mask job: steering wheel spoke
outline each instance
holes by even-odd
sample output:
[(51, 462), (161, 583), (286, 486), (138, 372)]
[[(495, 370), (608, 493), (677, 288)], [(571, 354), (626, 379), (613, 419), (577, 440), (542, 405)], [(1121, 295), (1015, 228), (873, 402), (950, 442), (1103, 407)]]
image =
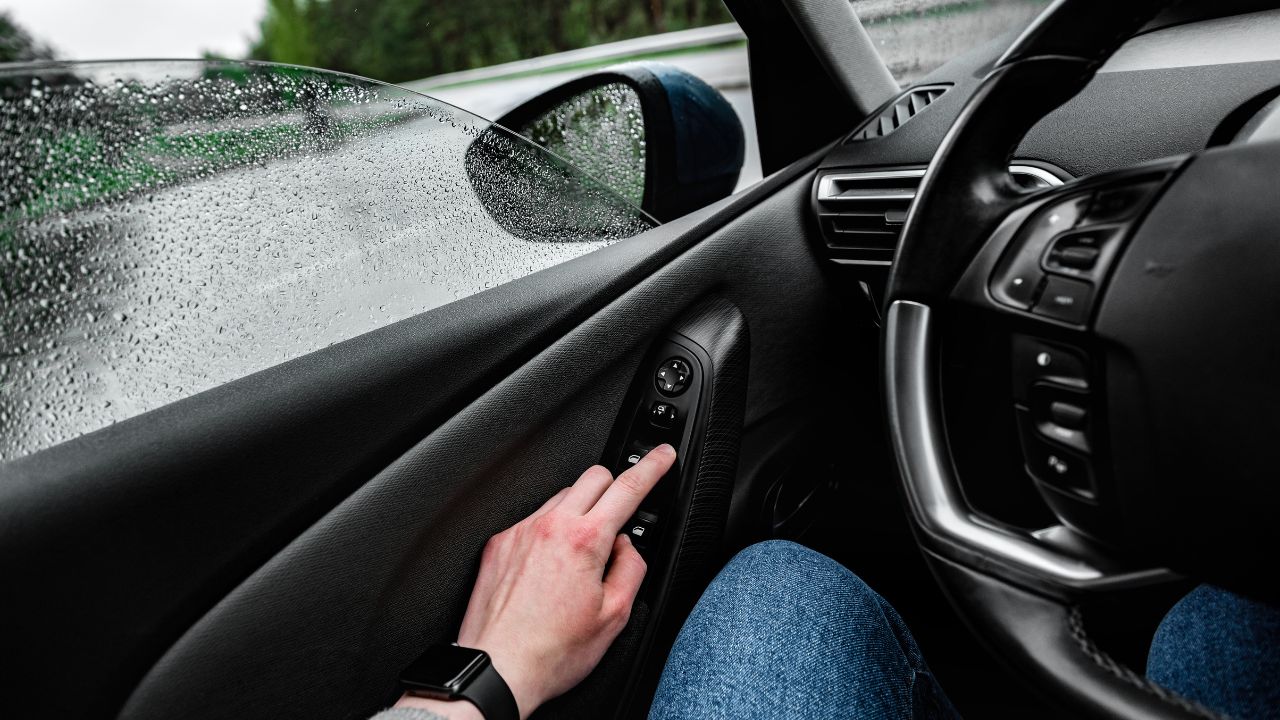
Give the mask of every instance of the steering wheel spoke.
[(986, 241), (952, 292), (951, 299), (1007, 314), (1012, 314), (1071, 330), (1087, 330), (1108, 277), (1142, 215), (1185, 158), (1174, 158), (1108, 173), (1038, 193), (1011, 211)]
[[(1030, 532), (1000, 524), (980, 515), (969, 506), (947, 443), (938, 388), (937, 346), (942, 312), (915, 301), (892, 302), (885, 321), (886, 386), (894, 390), (887, 395), (888, 422), (908, 505), (928, 548), (950, 559), (1024, 586), (1059, 595), (1149, 584), (1177, 577), (1163, 569), (1136, 567), (1113, 557), (1103, 547), (1061, 524)], [(1074, 516), (1072, 504), (1096, 505), (1088, 442), (1083, 427), (1066, 429), (1074, 437), (1050, 439), (1059, 428), (1053, 427), (1053, 397), (1087, 397), (1089, 368), (1076, 349), (1060, 341), (1047, 341), (1022, 333), (1014, 352), (1044, 373), (1032, 372), (1026, 391), (1011, 410), (1026, 421), (1022, 429), (1027, 447), (1044, 447), (1045, 452), (1028, 452), (1028, 468), (1052, 499), (1065, 500), (1058, 509), (1062, 515)], [(1084, 498), (1061, 486), (1064, 474), (1080, 477), (1075, 463), (1081, 463), (1086, 481)], [(1064, 464), (1071, 465), (1067, 474), (1057, 471)], [(1044, 461), (1044, 473), (1033, 463)]]
[[(1101, 63), (1165, 3), (1152, 0), (1127, 3), (1057, 0), (989, 72), (946, 135), (920, 185), (902, 233), (889, 280), (882, 347), (887, 423), (910, 514), (935, 573), (958, 608), (1008, 657), (1025, 660), (1036, 683), (1094, 715), (1121, 718), (1203, 716), (1202, 709), (1185, 707), (1098, 659), (1071, 629), (1080, 602), (1096, 595), (1177, 578), (1159, 565), (1258, 598), (1280, 599), (1266, 566), (1280, 546), (1273, 447), (1280, 430), (1280, 385), (1275, 367), (1280, 343), (1272, 329), (1280, 304), (1274, 269), (1280, 267), (1280, 244), (1273, 242), (1280, 220), (1274, 187), (1280, 144), (1233, 145), (1103, 174), (1028, 195), (1011, 184), (1006, 168), (1026, 131), (1088, 83)], [(969, 504), (957, 458), (968, 476), (1020, 465), (1059, 524), (1033, 532), (990, 520)], [(942, 404), (945, 367), (980, 366), (985, 383), (963, 397), (981, 397), (982, 410)], [(962, 431), (959, 422), (996, 417), (1005, 398), (984, 391), (1003, 382), (1008, 367), (1009, 433)], [(974, 461), (985, 450), (1022, 453), (1022, 463)], [(992, 487), (981, 477), (965, 477), (971, 490)]]
[[(1053, 591), (1078, 591), (1150, 583), (1174, 577), (1168, 571), (1134, 566), (1116, 559), (1101, 544), (1081, 536), (1104, 537), (1116, 514), (1107, 506), (1114, 495), (1098, 457), (1107, 443), (1099, 442), (1107, 427), (1091, 319), (1104, 298), (1108, 279), (1146, 211), (1186, 159), (1175, 158), (1108, 173), (1018, 199), (978, 250), (949, 295), (926, 303), (901, 301), (891, 304), (886, 320), (886, 363), (891, 427), (908, 498), (919, 526), (943, 549), (1009, 578)], [(1047, 504), (1065, 524), (1030, 533), (1004, 527), (980, 516), (968, 506), (946, 442), (937, 388), (937, 327), (948, 303), (960, 303), (1004, 318), (1010, 330), (1013, 405), (1026, 470)]]

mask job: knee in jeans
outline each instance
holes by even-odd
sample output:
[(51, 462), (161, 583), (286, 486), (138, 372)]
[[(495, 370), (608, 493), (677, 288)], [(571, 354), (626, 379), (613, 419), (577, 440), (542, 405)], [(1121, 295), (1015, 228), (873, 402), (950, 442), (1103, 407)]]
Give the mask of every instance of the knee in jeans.
[(794, 542), (782, 540), (769, 540), (754, 544), (740, 551), (724, 568), (721, 575), (739, 582), (767, 583), (794, 598), (803, 595), (809, 596), (808, 602), (823, 606), (838, 596), (847, 610), (849, 604), (871, 608), (879, 608), (879, 597), (858, 576), (831, 558)]

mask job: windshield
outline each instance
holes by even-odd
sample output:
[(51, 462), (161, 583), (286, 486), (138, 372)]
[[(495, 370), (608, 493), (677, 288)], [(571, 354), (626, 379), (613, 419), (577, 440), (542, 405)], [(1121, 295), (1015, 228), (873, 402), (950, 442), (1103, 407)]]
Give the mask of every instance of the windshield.
[(401, 88), (339, 74), (276, 65), (195, 61), (54, 64), (0, 70), (0, 414), (0, 460), (12, 459), (627, 238), (655, 224), (644, 213), (554, 156), (475, 116)]
[(1002, 35), (1025, 27), (1048, 6), (1049, 0), (851, 0), (871, 39), (896, 80), (904, 87), (917, 82), (936, 68), (974, 48)]

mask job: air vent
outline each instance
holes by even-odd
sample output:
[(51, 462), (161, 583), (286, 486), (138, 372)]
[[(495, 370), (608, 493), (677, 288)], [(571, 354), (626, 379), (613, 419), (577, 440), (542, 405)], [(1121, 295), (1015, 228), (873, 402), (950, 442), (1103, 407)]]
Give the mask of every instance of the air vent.
[(886, 109), (868, 121), (850, 137), (850, 141), (865, 140), (887, 136), (896, 130), (931, 104), (946, 92), (952, 86), (944, 84), (913, 88), (902, 95)]
[[(849, 172), (836, 172), (820, 175), (817, 183), (816, 202), (819, 221), (832, 257), (840, 262), (860, 264), (886, 265), (891, 261), (903, 226), (925, 169), (918, 167)], [(1010, 172), (1017, 184), (1028, 189), (1038, 189), (1063, 184), (1058, 176), (1045, 169), (1028, 165), (1010, 165)]]

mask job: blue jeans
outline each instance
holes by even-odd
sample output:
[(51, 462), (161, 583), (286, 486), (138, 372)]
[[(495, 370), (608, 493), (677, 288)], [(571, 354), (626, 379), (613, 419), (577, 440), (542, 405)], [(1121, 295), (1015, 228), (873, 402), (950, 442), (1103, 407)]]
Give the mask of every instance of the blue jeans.
[[(794, 543), (771, 541), (751, 546), (737, 555), (712, 582), (683, 627), (670, 654), (649, 714), (650, 720), (697, 718), (709, 719), (950, 718), (959, 717), (928, 668), (905, 623), (890, 605), (851, 572), (829, 558)], [(1280, 611), (1204, 586), (1191, 593), (1168, 614), (1155, 638), (1148, 665), (1148, 675), (1170, 689), (1235, 718), (1270, 717), (1280, 703)]]

